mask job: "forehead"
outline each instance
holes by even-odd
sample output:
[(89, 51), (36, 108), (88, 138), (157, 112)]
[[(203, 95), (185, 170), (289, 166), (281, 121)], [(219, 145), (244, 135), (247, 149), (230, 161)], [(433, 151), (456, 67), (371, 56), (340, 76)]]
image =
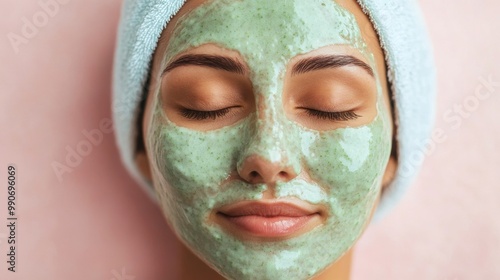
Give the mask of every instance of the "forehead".
[(255, 62), (278, 63), (282, 60), (290, 59), (294, 56), (312, 51), (321, 47), (334, 44), (341, 45), (349, 45), (366, 54), (366, 46), (355, 18), (352, 14), (334, 1), (328, 0), (276, 0), (272, 1), (264, 0), (245, 0), (241, 1), (225, 0), (213, 0), (202, 5), (198, 3), (182, 16), (179, 22), (176, 22), (169, 41), (165, 61), (171, 60), (175, 55), (192, 48), (208, 43), (214, 43), (228, 49), (238, 50), (248, 60), (254, 60)]
[[(385, 56), (374, 27), (367, 15), (362, 10), (356, 0), (327, 0), (334, 2), (348, 11), (354, 16), (361, 33), (361, 36), (366, 44), (370, 53), (374, 55), (376, 65), (376, 69), (382, 82), (382, 86), (388, 103), (388, 86), (386, 80)], [(152, 75), (152, 85), (156, 84), (161, 73), (162, 61), (164, 61), (167, 47), (180, 19), (183, 18), (192, 11), (203, 4), (212, 1), (210, 0), (187, 0), (180, 10), (168, 23), (161, 35), (153, 58), (151, 71)], [(230, 0), (234, 2), (238, 0)]]

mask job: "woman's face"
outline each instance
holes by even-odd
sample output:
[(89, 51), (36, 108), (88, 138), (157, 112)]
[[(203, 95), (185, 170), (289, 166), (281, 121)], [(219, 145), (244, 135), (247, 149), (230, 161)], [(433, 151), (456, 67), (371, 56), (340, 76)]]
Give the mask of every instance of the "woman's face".
[(353, 246), (367, 224), (380, 193), (382, 180), (390, 156), (392, 133), (392, 123), (384, 89), (385, 77), (353, 14), (338, 3), (330, 0), (213, 0), (191, 2), (166, 31), (167, 45), (158, 48), (152, 73), (152, 83), (144, 117), (144, 136), (153, 182), (166, 218), (177, 235), (193, 252), (223, 275), (232, 279), (306, 279), (316, 275), (338, 259)]

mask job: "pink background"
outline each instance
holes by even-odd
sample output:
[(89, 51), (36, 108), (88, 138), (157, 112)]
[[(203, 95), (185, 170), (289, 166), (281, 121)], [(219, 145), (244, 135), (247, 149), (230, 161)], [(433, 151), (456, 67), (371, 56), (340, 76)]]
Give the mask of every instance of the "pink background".
[[(168, 279), (176, 265), (175, 248), (166, 237), (170, 234), (157, 208), (148, 203), (147, 198), (121, 167), (112, 133), (105, 134), (102, 143), (94, 145), (81, 162), (59, 180), (51, 166), (56, 162), (64, 163), (68, 147), (74, 149), (85, 140), (83, 130), (99, 129), (99, 123), (110, 116), (110, 75), (116, 28), (121, 0), (68, 1), (44, 23), (42, 17), (37, 18), (40, 26), (22, 45), (13, 46), (8, 39), (8, 33), (22, 34), (23, 17), (32, 22), (42, 10), (37, 1), (0, 1), (0, 106), (2, 131), (0, 141), (0, 239), (0, 279), (86, 279), (119, 280), (126, 275), (134, 275), (136, 280), (153, 279)], [(500, 82), (500, 36), (499, 1), (447, 0), (436, 1), (421, 0), (422, 5), (434, 43), (439, 76), (437, 127), (445, 132), (446, 141), (439, 144), (427, 158), (422, 173), (401, 204), (382, 222), (372, 226), (361, 240), (356, 251), (353, 279), (415, 280), (428, 279), (434, 280), (500, 279), (500, 124), (500, 86), (493, 87), (490, 97), (474, 105), (474, 93), (479, 88), (484, 92), (480, 78)], [(12, 163), (18, 168), (18, 253), (17, 274), (7, 272), (5, 263), (7, 250), (6, 206), (7, 166)], [(469, 109), (456, 127), (442, 116), (445, 112), (465, 102)]]

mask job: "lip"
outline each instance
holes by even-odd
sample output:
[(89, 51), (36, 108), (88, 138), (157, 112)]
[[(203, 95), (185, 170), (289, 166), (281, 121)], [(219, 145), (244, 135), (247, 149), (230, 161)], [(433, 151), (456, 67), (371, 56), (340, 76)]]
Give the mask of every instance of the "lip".
[(237, 235), (261, 238), (288, 238), (297, 236), (307, 232), (322, 222), (321, 215), (321, 210), (317, 207), (301, 201), (243, 201), (220, 208), (217, 212), (217, 220), (221, 225)]

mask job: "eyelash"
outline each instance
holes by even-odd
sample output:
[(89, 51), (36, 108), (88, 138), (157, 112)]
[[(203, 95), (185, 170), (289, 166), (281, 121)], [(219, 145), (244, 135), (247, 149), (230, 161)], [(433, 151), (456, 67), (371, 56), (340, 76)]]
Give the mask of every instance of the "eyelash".
[(182, 109), (181, 111), (181, 115), (186, 118), (188, 119), (197, 120), (206, 120), (208, 119), (215, 120), (228, 114), (230, 110), (230, 108), (219, 109), (221, 110), (211, 111), (201, 111), (186, 109)]
[(355, 119), (361, 117), (352, 111), (336, 112), (328, 112), (311, 109), (307, 109), (307, 114), (310, 116), (315, 117), (322, 120), (341, 121), (347, 121)]
[[(311, 109), (306, 109), (308, 115), (322, 120), (341, 121), (347, 121), (355, 119), (361, 117), (352, 111), (336, 112), (328, 112)], [(223, 117), (229, 113), (230, 108), (225, 108), (220, 110), (212, 111), (201, 111), (186, 109), (181, 109), (181, 115), (187, 119), (198, 120), (206, 120), (208, 119), (215, 120), (218, 118)]]

